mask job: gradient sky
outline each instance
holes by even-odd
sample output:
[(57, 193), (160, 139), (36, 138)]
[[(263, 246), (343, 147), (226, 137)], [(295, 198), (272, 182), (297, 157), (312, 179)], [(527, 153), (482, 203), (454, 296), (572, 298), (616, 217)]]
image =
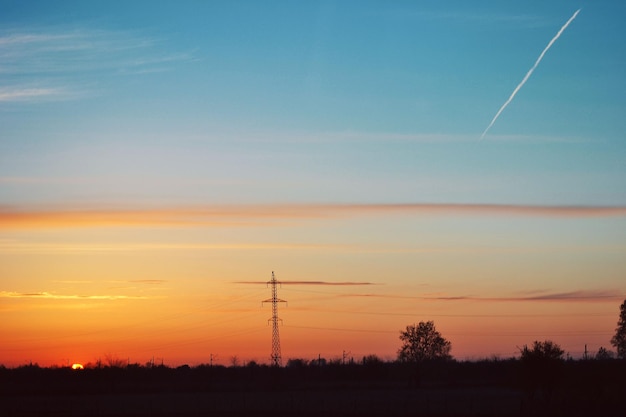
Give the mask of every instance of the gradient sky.
[[(452, 354), (459, 359), (515, 356), (522, 345), (551, 338), (574, 357), (609, 345), (626, 292), (626, 47), (626, 3), (619, 1), (535, 1), (519, 3), (460, 1), (336, 2), (168, 2), (0, 1), (0, 364), (15, 366), (33, 361), (45, 365), (94, 362), (109, 355), (141, 363), (157, 358), (169, 364), (230, 363), (232, 357), (268, 363), (271, 349), (270, 306), (260, 304), (271, 295), (265, 284), (274, 270), (283, 284), (278, 295), (290, 303), (280, 308), (283, 358), (376, 354), (388, 360), (397, 356), (399, 330), (412, 323), (430, 319), (452, 343)], [(479, 137), (552, 38), (579, 7), (579, 13), (483, 139)]]

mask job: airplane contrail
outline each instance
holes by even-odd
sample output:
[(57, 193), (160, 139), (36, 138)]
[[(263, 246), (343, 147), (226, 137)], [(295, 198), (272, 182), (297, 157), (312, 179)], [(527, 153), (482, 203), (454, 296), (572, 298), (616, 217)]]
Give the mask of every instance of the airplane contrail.
[(577, 16), (581, 9), (578, 9), (570, 18), (561, 28), (558, 32), (551, 40), (541, 53), (532, 67), (526, 74), (522, 80), (519, 84), (514, 90), (508, 99), (501, 107), (493, 118), (490, 123), (482, 134), (480, 139), (482, 140), (498, 118), (503, 111), (510, 103), (521, 88), (527, 81), (539, 64), (543, 58), (546, 53), (554, 43), (561, 35), (564, 31), (569, 25)]

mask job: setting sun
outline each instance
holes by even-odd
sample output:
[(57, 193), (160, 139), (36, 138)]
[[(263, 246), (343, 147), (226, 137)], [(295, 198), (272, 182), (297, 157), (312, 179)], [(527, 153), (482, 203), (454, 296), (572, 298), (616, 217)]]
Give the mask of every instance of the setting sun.
[(74, 370), (83, 370), (84, 368), (85, 367), (81, 364), (79, 363), (75, 363), (73, 364), (72, 364), (71, 368)]

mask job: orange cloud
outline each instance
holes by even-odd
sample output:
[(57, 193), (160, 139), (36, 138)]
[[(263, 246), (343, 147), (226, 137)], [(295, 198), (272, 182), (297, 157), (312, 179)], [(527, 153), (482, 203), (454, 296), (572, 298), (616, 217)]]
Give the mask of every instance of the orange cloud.
[[(374, 285), (378, 285), (370, 282), (356, 282), (348, 281), (340, 282), (318, 281), (278, 281), (276, 282), (282, 285), (311, 285), (334, 286), (353, 286)], [(236, 281), (235, 284), (267, 284), (269, 281)]]
[(4, 242), (0, 239), (0, 250), (7, 252), (18, 252), (59, 253), (115, 252), (150, 251), (174, 251), (211, 250), (304, 250), (322, 250), (326, 249), (339, 250), (357, 249), (364, 250), (355, 246), (332, 244), (297, 244), (293, 243), (277, 244), (251, 244), (247, 243), (239, 244), (207, 244), (185, 243), (117, 243), (113, 244), (89, 243), (78, 244), (56, 243), (23, 243), (10, 241)]
[(375, 215), (401, 213), (411, 215), (490, 215), (581, 218), (626, 216), (626, 206), (553, 206), (474, 204), (409, 204), (290, 204), (268, 205), (212, 205), (164, 208), (126, 209), (22, 209), (5, 206), (0, 206), (0, 229), (89, 227), (128, 226), (238, 226), (262, 225), (270, 221), (329, 218), (363, 215)]
[(0, 291), (0, 298), (19, 298), (42, 299), (65, 300), (117, 300), (140, 299), (147, 299), (151, 297), (137, 296), (113, 295), (65, 295), (46, 292), (25, 293), (15, 292)]
[(468, 295), (425, 295), (411, 296), (388, 294), (374, 294), (370, 293), (354, 294), (344, 294), (336, 295), (340, 297), (388, 298), (393, 299), (409, 299), (431, 301), (470, 301), (493, 302), (533, 302), (537, 301), (554, 302), (603, 302), (608, 301), (612, 302), (621, 300), (625, 298), (626, 294), (615, 290), (579, 290), (575, 291), (554, 293), (538, 293), (534, 295), (491, 297)]

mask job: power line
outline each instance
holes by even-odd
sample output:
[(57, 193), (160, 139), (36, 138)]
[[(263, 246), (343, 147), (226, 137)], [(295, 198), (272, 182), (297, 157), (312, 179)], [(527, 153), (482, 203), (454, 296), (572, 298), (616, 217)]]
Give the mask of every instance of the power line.
[(380, 333), (397, 334), (400, 332), (398, 331), (381, 330), (361, 329), (337, 328), (320, 327), (312, 326), (293, 326), (289, 325), (286, 327), (302, 329), (317, 330), (335, 331), (348, 332), (353, 332), (376, 333)]
[[(525, 332), (492, 332), (477, 332), (467, 333), (463, 332), (459, 333), (453, 332), (445, 333), (449, 336), (469, 336), (492, 337), (507, 337), (524, 336), (547, 337), (552, 337), (556, 336), (561, 337), (598, 336), (611, 336), (610, 332), (592, 330), (588, 331), (580, 330), (582, 331), (558, 331), (548, 333), (544, 331), (536, 332), (529, 331)], [(339, 328), (312, 326), (298, 326), (288, 325), (285, 327), (312, 330), (335, 331), (347, 332), (368, 333), (398, 334), (400, 331), (390, 330), (362, 329), (352, 328)]]

